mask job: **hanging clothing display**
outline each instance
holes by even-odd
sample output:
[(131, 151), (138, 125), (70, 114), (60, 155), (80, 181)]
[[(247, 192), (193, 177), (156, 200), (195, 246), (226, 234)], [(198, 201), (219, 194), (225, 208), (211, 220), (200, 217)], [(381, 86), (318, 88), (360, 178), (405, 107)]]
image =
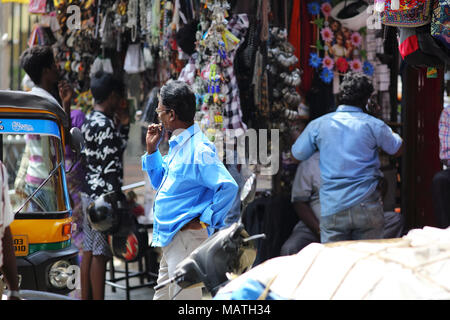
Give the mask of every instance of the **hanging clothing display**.
[(307, 2), (300, 0), (293, 0), (293, 6), (289, 34), (289, 42), (295, 47), (295, 55), (298, 57), (299, 61), (296, 66), (303, 70), (303, 78), (300, 87), (301, 92), (305, 94), (311, 89), (311, 85), (313, 69), (308, 62), (311, 49), (312, 39), (312, 26), (307, 9)]
[[(249, 26), (249, 22), (246, 14), (234, 15), (225, 27), (223, 20), (225, 11), (229, 7), (216, 3), (207, 6), (213, 14), (213, 19), (207, 30), (202, 29), (208, 25), (205, 20), (201, 21), (202, 30), (197, 32), (197, 39), (200, 40), (197, 50), (190, 58), (188, 62), (181, 72), (178, 79), (186, 82), (192, 85), (197, 97), (197, 106), (202, 127), (210, 138), (214, 137), (216, 130), (227, 129), (241, 129), (246, 130), (247, 126), (242, 120), (242, 112), (240, 106), (240, 95), (233, 62), (242, 39), (245, 35)], [(207, 51), (214, 53), (208, 55)]]
[[(37, 0), (31, 2), (30, 12), (40, 12), (41, 25), (35, 26), (29, 40), (29, 45), (42, 44), (54, 45), (57, 63), (64, 76), (76, 89), (75, 105), (88, 112), (93, 99), (89, 91), (90, 76), (100, 69), (127, 79), (129, 93), (136, 101), (136, 108), (142, 112), (142, 122), (155, 121), (155, 91), (170, 79), (182, 80), (190, 84), (196, 96), (197, 113), (195, 119), (211, 141), (219, 134), (230, 129), (241, 135), (249, 129), (278, 129), (280, 134), (281, 180), (284, 189), (288, 190), (292, 169), (297, 165), (290, 160), (291, 135), (306, 122), (333, 109), (341, 78), (351, 70), (365, 73), (372, 78), (382, 106), (385, 121), (392, 112), (388, 93), (391, 87), (390, 69), (383, 58), (383, 36), (381, 32), (361, 27), (366, 1), (292, 0), (251, 0), (247, 1), (225, 0), (103, 0), (91, 1)], [(442, 25), (435, 24), (436, 37), (442, 34)], [(71, 5), (79, 7), (80, 13), (68, 9)]]
[(280, 29), (275, 27), (270, 29), (270, 46), (268, 50), (268, 69), (270, 81), (269, 82), (269, 87), (272, 88), (270, 104), (271, 106), (271, 111), (269, 115), (273, 123), (272, 127), (276, 127), (284, 131), (287, 127), (284, 122), (285, 118), (292, 120), (298, 115), (298, 108), (301, 102), (301, 97), (296, 89), (301, 83), (301, 70), (297, 68), (291, 69), (297, 64), (298, 60), (294, 53), (294, 49), (291, 44), (287, 41), (287, 33), (285, 29)]

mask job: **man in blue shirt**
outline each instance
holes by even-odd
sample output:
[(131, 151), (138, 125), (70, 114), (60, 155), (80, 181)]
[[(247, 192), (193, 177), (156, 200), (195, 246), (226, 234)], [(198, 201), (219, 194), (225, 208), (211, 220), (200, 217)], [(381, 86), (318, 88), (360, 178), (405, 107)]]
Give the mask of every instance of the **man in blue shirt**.
[[(142, 156), (142, 169), (148, 173), (153, 188), (157, 190), (154, 205), (154, 224), (152, 245), (162, 247), (162, 254), (158, 279), (158, 284), (172, 277), (177, 264), (185, 258), (197, 247), (216, 229), (223, 227), (225, 217), (232, 205), (237, 193), (238, 186), (217, 156), (215, 147), (201, 131), (198, 125), (193, 122), (196, 108), (195, 94), (185, 82), (171, 80), (161, 88), (159, 103), (156, 111), (161, 123), (149, 125), (146, 138), (147, 153)], [(179, 294), (180, 287), (172, 284), (155, 292), (154, 299), (190, 299), (200, 300), (202, 296), (201, 288), (185, 289)], [(169, 143), (169, 150), (167, 155), (163, 157), (157, 148), (165, 129), (172, 134)]]
[(320, 234), (322, 243), (347, 240), (376, 239), (382, 238), (384, 226), (383, 208), (378, 184), (382, 176), (379, 166), (378, 147), (389, 154), (397, 156), (401, 155), (403, 142), (400, 136), (392, 131), (384, 122), (364, 112), (373, 91), (373, 87), (368, 77), (360, 73), (349, 73), (344, 78), (340, 87), (339, 99), (340, 105), (335, 112), (327, 114), (309, 123), (292, 147), (292, 155), (299, 160), (306, 160), (318, 150), (320, 151), (320, 168), (322, 185), (320, 191), (321, 214), (320, 221)]

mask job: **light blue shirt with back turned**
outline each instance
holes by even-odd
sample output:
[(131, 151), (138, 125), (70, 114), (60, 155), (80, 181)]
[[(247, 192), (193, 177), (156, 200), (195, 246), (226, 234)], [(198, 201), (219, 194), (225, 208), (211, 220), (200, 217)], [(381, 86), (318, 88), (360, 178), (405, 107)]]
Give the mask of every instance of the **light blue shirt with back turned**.
[(153, 212), (154, 218), (152, 246), (164, 246), (168, 245), (176, 233), (189, 221), (198, 216), (201, 221), (209, 225), (208, 230), (209, 235), (215, 230), (224, 226), (224, 219), (232, 205), (238, 190), (238, 186), (218, 157), (214, 146), (201, 131), (199, 125), (195, 124), (183, 131), (178, 135), (173, 135), (169, 141), (169, 150), (167, 155), (163, 157), (159, 151), (142, 155), (142, 169), (148, 173), (152, 185), (156, 192)]
[(399, 149), (402, 143), (401, 137), (382, 121), (363, 112), (361, 108), (345, 105), (340, 105), (335, 112), (327, 114), (310, 122), (295, 142), (291, 150), (294, 157), (299, 160), (306, 160), (318, 150), (320, 151), (321, 188), (320, 193), (321, 215), (328, 216), (352, 207), (361, 202), (367, 197), (374, 192), (382, 175), (379, 169), (380, 165), (378, 154), (378, 147), (390, 155), (395, 154)]

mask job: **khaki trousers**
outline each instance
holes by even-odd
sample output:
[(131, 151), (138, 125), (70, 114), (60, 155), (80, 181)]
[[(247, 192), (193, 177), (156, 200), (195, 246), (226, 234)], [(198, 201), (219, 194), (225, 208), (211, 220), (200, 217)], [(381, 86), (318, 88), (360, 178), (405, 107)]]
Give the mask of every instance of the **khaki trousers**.
[[(162, 255), (157, 283), (159, 284), (173, 276), (177, 265), (179, 263), (183, 260), (204, 241), (208, 237), (206, 229), (199, 230), (189, 230), (179, 231), (172, 240), (166, 247), (162, 247)], [(181, 287), (175, 284), (171, 284), (156, 291), (152, 300), (202, 300), (202, 287), (197, 287), (189, 289), (184, 289), (180, 291)]]

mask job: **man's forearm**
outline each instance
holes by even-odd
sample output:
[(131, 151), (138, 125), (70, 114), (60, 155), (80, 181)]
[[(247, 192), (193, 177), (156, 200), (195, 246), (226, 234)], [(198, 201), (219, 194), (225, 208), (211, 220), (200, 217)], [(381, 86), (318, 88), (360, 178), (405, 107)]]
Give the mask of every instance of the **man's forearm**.
[(294, 208), (298, 216), (305, 224), (310, 230), (316, 234), (320, 234), (320, 224), (318, 220), (310, 206), (303, 202), (299, 201), (293, 203), (294, 207)]
[(404, 142), (402, 142), (402, 143), (397, 151), (393, 156), (395, 157), (399, 157), (403, 154), (404, 146)]
[(6, 279), (8, 286), (9, 290), (17, 291), (19, 288), (17, 268), (11, 232), (9, 226), (5, 230), (3, 240), (3, 262), (2, 271)]

